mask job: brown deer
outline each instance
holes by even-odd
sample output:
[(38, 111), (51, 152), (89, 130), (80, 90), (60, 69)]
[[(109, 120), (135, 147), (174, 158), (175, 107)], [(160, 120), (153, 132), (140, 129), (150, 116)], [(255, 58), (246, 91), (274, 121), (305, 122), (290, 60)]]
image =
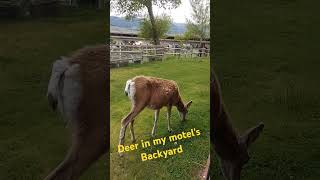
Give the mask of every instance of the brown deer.
[(179, 112), (181, 120), (184, 121), (188, 112), (188, 108), (191, 106), (192, 100), (185, 104), (183, 102), (180, 95), (178, 86), (176, 82), (172, 80), (169, 80), (152, 77), (142, 76), (137, 76), (132, 79), (128, 80), (125, 87), (125, 93), (130, 99), (132, 103), (132, 108), (130, 112), (121, 122), (121, 127), (119, 139), (119, 145), (124, 145), (125, 132), (128, 125), (130, 123), (131, 141), (135, 142), (134, 130), (133, 129), (134, 118), (146, 107), (155, 110), (154, 125), (152, 131), (152, 136), (156, 135), (157, 127), (157, 123), (160, 109), (166, 105), (167, 109), (168, 131), (171, 132), (172, 130), (170, 126), (170, 119), (172, 106), (176, 106)]
[(109, 125), (108, 121), (109, 117), (109, 109), (108, 104), (109, 100), (108, 75), (108, 68), (109, 45), (99, 45), (101, 46), (89, 47), (81, 49), (72, 54), (69, 58), (64, 58), (56, 61), (53, 65), (51, 77), (49, 82), (47, 95), (50, 106), (54, 109), (58, 108), (70, 127), (72, 134), (71, 140), (72, 140), (70, 149), (64, 160), (44, 179), (47, 180), (77, 180), (83, 172), (102, 155), (107, 152), (109, 145), (109, 140), (108, 135)]
[(262, 131), (264, 127), (263, 122), (254, 127), (249, 129), (242, 135), (238, 136), (232, 126), (230, 118), (225, 109), (222, 99), (219, 83), (217, 78), (214, 72), (211, 68), (211, 85), (210, 83), (211, 91), (211, 128), (211, 141), (213, 144), (215, 150), (220, 159), (220, 163), (221, 167), (224, 177), (228, 180), (239, 180), (242, 168), (248, 162), (249, 158), (248, 149), (251, 144), (257, 139), (259, 135)]

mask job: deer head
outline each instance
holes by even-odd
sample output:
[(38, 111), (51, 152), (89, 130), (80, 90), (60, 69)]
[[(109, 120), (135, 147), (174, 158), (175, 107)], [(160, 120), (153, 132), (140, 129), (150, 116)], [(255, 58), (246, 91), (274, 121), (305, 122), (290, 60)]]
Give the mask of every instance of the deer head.
[(248, 149), (250, 145), (254, 142), (262, 131), (264, 127), (264, 123), (261, 123), (256, 126), (247, 130), (244, 134), (238, 137), (238, 149), (241, 151), (238, 151), (238, 155), (236, 156), (237, 158), (230, 160), (221, 158), (220, 161), (221, 168), (224, 175), (228, 180), (239, 180), (240, 178), (241, 171), (244, 165), (249, 161), (250, 157), (248, 153)]
[(182, 121), (185, 121), (188, 113), (188, 109), (191, 105), (192, 104), (192, 100), (190, 101), (189, 102), (185, 104), (181, 103), (183, 104), (182, 108), (177, 109), (179, 110), (179, 115)]
[(260, 123), (256, 126), (247, 130), (244, 134), (239, 136), (237, 134), (232, 126), (231, 121), (229, 116), (226, 112), (222, 99), (219, 83), (212, 69), (211, 74), (212, 79), (211, 84), (211, 108), (212, 129), (211, 140), (214, 145), (214, 148), (220, 160), (221, 169), (225, 178), (228, 180), (239, 180), (242, 168), (248, 162), (250, 158), (248, 153), (248, 149), (251, 144), (256, 140), (264, 128), (264, 124)]

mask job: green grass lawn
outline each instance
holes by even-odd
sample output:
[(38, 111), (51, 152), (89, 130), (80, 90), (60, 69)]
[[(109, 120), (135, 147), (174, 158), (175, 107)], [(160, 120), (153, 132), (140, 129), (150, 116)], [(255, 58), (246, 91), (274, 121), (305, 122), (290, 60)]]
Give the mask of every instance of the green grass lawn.
[[(213, 9), (215, 20), (212, 28), (214, 32), (215, 52), (212, 63), (221, 81), (224, 100), (227, 108), (230, 113), (235, 127), (241, 132), (261, 121), (265, 122), (265, 129), (250, 150), (251, 159), (244, 169), (241, 180), (317, 180), (320, 176), (320, 123), (320, 94), (319, 71), (320, 64), (319, 57), (320, 28), (319, 19), (319, 3), (304, 1), (273, 1), (267, 0), (257, 1), (253, 0), (230, 3), (220, 0), (215, 3)], [(215, 175), (213, 179), (222, 179), (215, 157)]]
[[(162, 62), (154, 62), (141, 65), (134, 65), (127, 67), (116, 69), (111, 69), (111, 125), (110, 135), (111, 143), (111, 179), (188, 179), (193, 176), (195, 179), (201, 169), (202, 170), (207, 158), (209, 151), (209, 128), (210, 108), (209, 65), (209, 60), (185, 59), (169, 59)], [(147, 150), (141, 148), (136, 151), (125, 153), (122, 158), (117, 154), (117, 149), (121, 119), (127, 115), (131, 108), (131, 102), (124, 94), (124, 88), (126, 81), (137, 75), (143, 75), (175, 80), (179, 86), (181, 95), (185, 103), (186, 102), (193, 99), (193, 103), (190, 107), (187, 121), (181, 122), (175, 107), (173, 108), (171, 122), (174, 135), (183, 131), (188, 131), (192, 128), (196, 128), (202, 131), (202, 135), (191, 139), (179, 141), (178, 143), (183, 145), (184, 152), (164, 159), (158, 159), (147, 161), (141, 161), (140, 156), (140, 152), (153, 152), (159, 149), (168, 149), (177, 147), (171, 143), (162, 147), (155, 146)], [(147, 108), (139, 114), (135, 120), (135, 132), (138, 144), (142, 140), (152, 140), (151, 134), (153, 123), (154, 111)], [(166, 107), (160, 111), (158, 126), (157, 138), (170, 135), (167, 130)], [(128, 127), (125, 140), (125, 145), (131, 144), (129, 129)]]
[[(57, 113), (53, 113), (49, 108), (46, 97), (47, 86), (51, 70), (52, 63), (62, 55), (67, 55), (72, 51), (87, 45), (92, 45), (106, 42), (106, 36), (105, 35), (108, 30), (106, 24), (107, 15), (104, 11), (90, 10), (75, 10), (58, 17), (52, 17), (35, 19), (19, 20), (6, 20), (0, 21), (0, 82), (1, 80), (0, 92), (0, 179), (43, 179), (56, 165), (62, 161), (67, 151), (69, 140), (68, 129), (64, 127), (64, 123)], [(106, 158), (102, 158), (98, 162), (87, 171), (82, 179), (105, 179), (106, 175), (106, 168), (105, 164)]]

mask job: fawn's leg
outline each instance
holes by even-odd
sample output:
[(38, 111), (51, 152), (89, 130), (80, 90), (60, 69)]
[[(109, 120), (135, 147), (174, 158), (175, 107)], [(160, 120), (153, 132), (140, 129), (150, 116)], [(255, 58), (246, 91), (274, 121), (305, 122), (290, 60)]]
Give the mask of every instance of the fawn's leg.
[(152, 136), (155, 136), (157, 129), (157, 123), (159, 115), (160, 109), (156, 110), (155, 111), (155, 115), (154, 124), (152, 132)]
[(119, 145), (123, 145), (124, 144), (125, 134), (126, 129), (129, 123), (131, 123), (134, 119), (145, 107), (145, 106), (140, 105), (142, 106), (134, 106), (131, 111), (121, 122), (122, 125), (120, 130), (119, 141)]
[(168, 127), (168, 132), (171, 133), (172, 131), (171, 126), (170, 128), (170, 124), (171, 112), (172, 106), (167, 106), (167, 113)]
[(70, 148), (68, 153), (64, 160), (44, 179), (46, 180), (74, 180), (78, 179), (83, 172), (94, 162), (102, 155), (106, 152), (107, 148), (107, 142), (105, 139), (105, 130), (103, 126), (91, 129), (86, 130), (80, 129), (84, 132), (77, 132), (73, 135), (71, 148)]
[(133, 128), (134, 124), (134, 118), (130, 124), (130, 128), (131, 138), (132, 143), (136, 142), (135, 136), (134, 133), (134, 126)]

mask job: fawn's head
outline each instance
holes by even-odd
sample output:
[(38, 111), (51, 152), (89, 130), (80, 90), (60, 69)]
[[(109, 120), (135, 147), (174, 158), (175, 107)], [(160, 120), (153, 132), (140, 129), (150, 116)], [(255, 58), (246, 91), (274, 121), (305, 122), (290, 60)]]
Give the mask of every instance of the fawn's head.
[(238, 137), (238, 143), (239, 151), (235, 159), (229, 160), (220, 159), (221, 168), (224, 175), (228, 180), (239, 180), (240, 178), (241, 171), (244, 165), (248, 162), (250, 158), (248, 153), (248, 149), (251, 144), (257, 139), (259, 135), (262, 131), (264, 127), (264, 123), (261, 123), (256, 126), (247, 130), (244, 134)]
[(188, 109), (191, 105), (192, 104), (192, 100), (188, 102), (189, 103), (183, 104), (179, 109), (178, 107), (180, 117), (182, 121), (186, 120), (187, 115), (188, 113)]

